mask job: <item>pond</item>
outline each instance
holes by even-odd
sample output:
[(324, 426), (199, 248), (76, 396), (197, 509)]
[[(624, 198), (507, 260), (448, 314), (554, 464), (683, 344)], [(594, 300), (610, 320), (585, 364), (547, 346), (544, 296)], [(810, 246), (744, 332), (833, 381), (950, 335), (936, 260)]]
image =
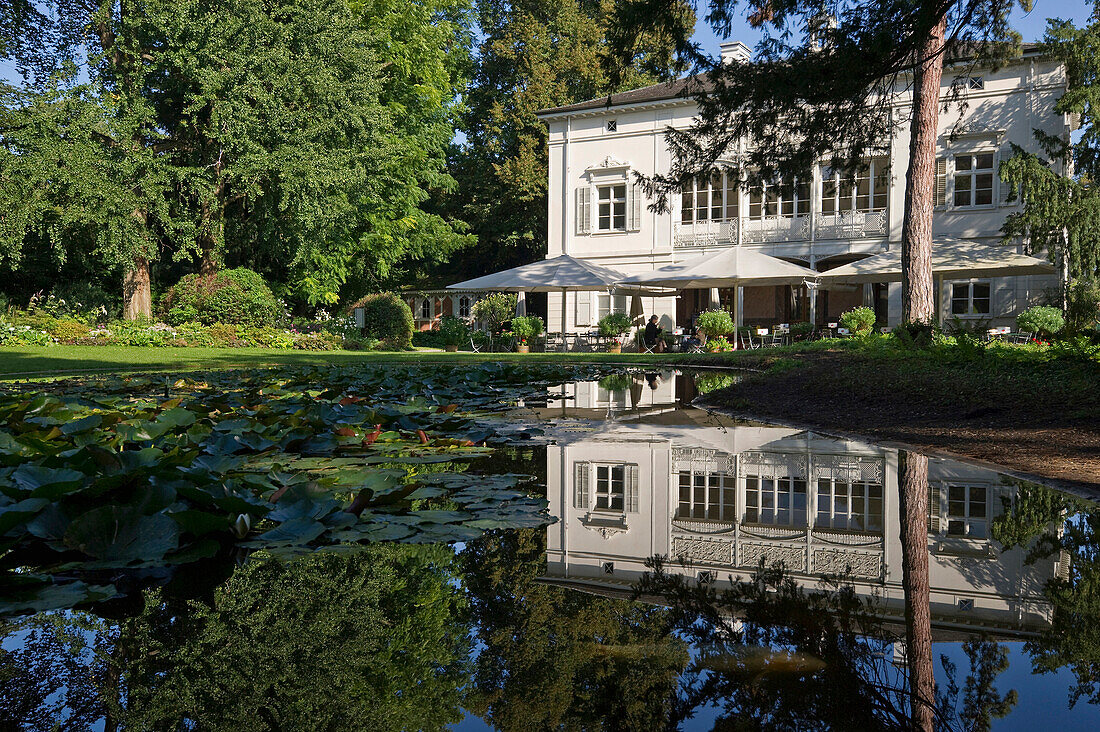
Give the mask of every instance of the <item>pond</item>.
[[(525, 366), (513, 363), (441, 367), (300, 368), (60, 381), (35, 387), (7, 385), (0, 404), (0, 729), (721, 729), (910, 728), (909, 679), (934, 659), (935, 722), (944, 729), (1019, 728), (1056, 720), (1064, 729), (1096, 728), (1100, 698), (1100, 511), (1088, 492), (1064, 493), (981, 466), (781, 426), (734, 420), (691, 404), (739, 378), (735, 372), (636, 371), (594, 366)], [(928, 625), (906, 621), (906, 607), (922, 609)]]

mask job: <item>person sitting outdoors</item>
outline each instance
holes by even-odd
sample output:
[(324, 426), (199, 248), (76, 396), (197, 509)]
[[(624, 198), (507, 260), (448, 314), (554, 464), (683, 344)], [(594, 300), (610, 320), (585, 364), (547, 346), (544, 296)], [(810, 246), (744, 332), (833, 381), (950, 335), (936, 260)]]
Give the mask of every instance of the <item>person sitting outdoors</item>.
[(643, 339), (646, 346), (655, 352), (660, 353), (664, 352), (665, 348), (665, 343), (662, 334), (663, 330), (658, 325), (658, 316), (653, 315), (650, 319), (645, 328)]

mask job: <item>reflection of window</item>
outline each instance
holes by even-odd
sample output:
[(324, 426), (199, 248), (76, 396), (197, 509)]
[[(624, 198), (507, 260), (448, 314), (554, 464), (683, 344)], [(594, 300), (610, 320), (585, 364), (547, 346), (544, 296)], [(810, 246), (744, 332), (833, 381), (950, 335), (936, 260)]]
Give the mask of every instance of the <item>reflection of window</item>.
[(615, 184), (597, 187), (598, 199), (598, 231), (626, 231), (626, 184)]
[(746, 476), (745, 481), (745, 498), (744, 521), (751, 523), (804, 526), (806, 522), (806, 496), (807, 488), (805, 479), (787, 477), (777, 478), (753, 476)]
[(703, 519), (733, 522), (736, 518), (735, 511), (736, 479), (724, 473), (713, 473), (686, 471), (679, 471), (679, 499), (676, 517), (682, 519)]
[(987, 537), (988, 511), (987, 486), (955, 485), (948, 485), (947, 517), (947, 535), (952, 536), (963, 536), (983, 539)]
[(599, 294), (597, 297), (597, 318), (600, 319), (612, 312), (619, 313), (627, 313), (629, 308), (628, 296), (622, 295), (613, 296), (608, 294)]
[(829, 478), (819, 478), (818, 482), (816, 527), (864, 531), (882, 531), (883, 525), (882, 484), (864, 482), (850, 483)]
[(991, 311), (991, 284), (987, 281), (977, 281), (975, 282), (955, 282), (951, 284), (951, 315), (988, 315)]
[(460, 296), (458, 300), (458, 309), (457, 316), (461, 318), (469, 318), (471, 314), (471, 301), (469, 296)]
[(613, 464), (579, 461), (574, 463), (574, 507), (579, 509), (618, 512), (638, 512), (638, 466), (633, 464)]
[(993, 203), (993, 185), (994, 152), (969, 155), (955, 155), (954, 207), (966, 207), (988, 205)]
[(423, 298), (420, 303), (420, 319), (432, 319), (433, 313), (432, 302), (430, 298)]
[(735, 174), (715, 172), (710, 177), (702, 176), (693, 180), (691, 184), (685, 186), (682, 192), (681, 221), (686, 224), (695, 221), (717, 221), (738, 219), (738, 193)]
[(856, 172), (854, 177), (842, 175), (829, 169), (823, 170), (821, 193), (822, 197), (821, 208), (823, 214), (834, 214), (852, 211), (867, 212), (884, 210), (887, 206), (889, 185), (890, 163), (888, 157), (877, 157), (867, 161), (867, 167)]

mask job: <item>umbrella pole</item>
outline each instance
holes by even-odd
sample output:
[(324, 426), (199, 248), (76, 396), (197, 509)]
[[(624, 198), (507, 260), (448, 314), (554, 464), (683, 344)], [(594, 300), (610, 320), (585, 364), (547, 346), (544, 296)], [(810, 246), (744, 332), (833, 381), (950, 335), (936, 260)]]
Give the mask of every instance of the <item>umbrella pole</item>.
[(739, 284), (736, 284), (734, 288), (733, 308), (734, 336), (733, 349), (736, 351), (739, 347), (739, 316), (740, 312), (739, 303), (741, 288)]
[(564, 287), (562, 290), (562, 303), (561, 314), (562, 318), (561, 329), (563, 348), (563, 352), (567, 350), (566, 343), (566, 326), (567, 306), (566, 302), (567, 296), (567, 291)]

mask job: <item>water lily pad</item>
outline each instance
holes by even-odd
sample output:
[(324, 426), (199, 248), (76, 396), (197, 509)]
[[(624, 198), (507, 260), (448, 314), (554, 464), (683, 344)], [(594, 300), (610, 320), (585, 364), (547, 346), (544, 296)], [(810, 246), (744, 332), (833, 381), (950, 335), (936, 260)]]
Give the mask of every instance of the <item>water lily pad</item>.
[(143, 515), (132, 507), (112, 505), (91, 510), (73, 519), (65, 533), (64, 542), (67, 546), (97, 559), (114, 562), (153, 561), (163, 558), (166, 553), (177, 548), (179, 531), (176, 523), (165, 514)]

